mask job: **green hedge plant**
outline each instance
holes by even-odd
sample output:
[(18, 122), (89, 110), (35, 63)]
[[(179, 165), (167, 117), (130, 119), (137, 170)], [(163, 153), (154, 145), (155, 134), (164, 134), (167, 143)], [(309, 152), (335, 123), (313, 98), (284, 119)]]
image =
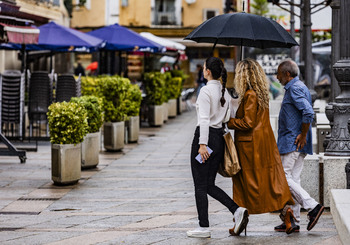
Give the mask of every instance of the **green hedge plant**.
[(71, 102), (73, 102), (77, 103), (81, 105), (85, 108), (87, 112), (88, 122), (88, 133), (92, 133), (99, 132), (101, 125), (102, 127), (103, 121), (103, 120), (102, 99), (95, 96), (84, 96), (80, 97), (75, 97), (71, 98)]
[(172, 77), (169, 82), (168, 87), (167, 85), (169, 92), (169, 99), (178, 99), (176, 98), (180, 97), (182, 90), (182, 78), (180, 77)]
[(166, 92), (166, 90), (165, 75), (159, 72), (148, 72), (150, 73), (145, 73), (144, 77), (144, 81), (146, 94), (146, 100), (149, 105), (161, 105), (168, 100)]
[(142, 98), (142, 94), (140, 89), (138, 85), (136, 84), (130, 84), (129, 82), (129, 85), (125, 101), (125, 108), (127, 116), (127, 117), (131, 117), (138, 116), (140, 111), (141, 104)]
[(59, 103), (54, 103), (49, 106), (47, 115), (48, 119), (50, 134), (50, 142), (53, 144), (77, 144), (82, 142), (87, 132), (88, 127), (87, 112), (85, 108), (81, 105), (73, 102), (57, 102)]
[(101, 80), (101, 77), (94, 77), (88, 76), (85, 76), (81, 77), (81, 92), (83, 96), (88, 95), (100, 96), (99, 95), (100, 93), (99, 88), (99, 84)]
[(107, 76), (102, 78), (99, 84), (100, 94), (102, 98), (103, 102), (103, 106), (105, 121), (108, 122), (118, 122), (123, 121), (127, 118), (125, 100), (127, 99), (128, 89), (130, 85), (130, 80), (128, 79), (117, 76), (106, 77)]

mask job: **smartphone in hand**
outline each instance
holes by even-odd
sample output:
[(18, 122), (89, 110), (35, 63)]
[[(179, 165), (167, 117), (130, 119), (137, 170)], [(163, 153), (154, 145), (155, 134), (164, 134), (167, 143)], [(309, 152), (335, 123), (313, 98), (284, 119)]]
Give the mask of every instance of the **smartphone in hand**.
[[(198, 154), (195, 159), (200, 163), (202, 164), (203, 163), (202, 158), (200, 154)], [(214, 151), (212, 149), (207, 146), (208, 153), (210, 154)]]

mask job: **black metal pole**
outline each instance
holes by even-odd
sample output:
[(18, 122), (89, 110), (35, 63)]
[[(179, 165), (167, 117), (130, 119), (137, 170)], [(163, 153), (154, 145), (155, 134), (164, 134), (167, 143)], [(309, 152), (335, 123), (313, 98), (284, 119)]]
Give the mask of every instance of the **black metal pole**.
[(333, 69), (333, 65), (340, 59), (340, 37), (339, 39), (340, 33), (340, 1), (338, 0), (333, 0), (331, 4), (332, 12), (332, 35), (331, 62), (332, 60), (331, 69), (331, 89), (330, 102), (334, 102), (336, 97), (340, 94), (340, 88), (337, 80), (335, 77)]
[(350, 162), (348, 162), (345, 167), (346, 177), (346, 183), (347, 189), (350, 189)]
[(311, 15), (310, 0), (304, 0), (304, 6), (303, 10), (304, 14), (303, 27), (305, 45), (304, 48), (304, 52), (305, 58), (304, 56), (305, 66), (305, 83), (309, 89), (313, 89), (313, 83), (314, 85), (313, 77), (312, 56), (312, 36), (311, 25), (312, 27), (311, 19)]
[(22, 57), (21, 64), (21, 71), (22, 73), (25, 72), (26, 66), (26, 46), (27, 45), (23, 44), (21, 46), (21, 52), (22, 56), (21, 59)]
[[(290, 19), (291, 17), (290, 22), (290, 33), (293, 38), (295, 38), (295, 22), (294, 5), (294, 0), (291, 0), (291, 14)], [(293, 46), (290, 50), (291, 53), (290, 54), (292, 60), (295, 60), (295, 49)]]

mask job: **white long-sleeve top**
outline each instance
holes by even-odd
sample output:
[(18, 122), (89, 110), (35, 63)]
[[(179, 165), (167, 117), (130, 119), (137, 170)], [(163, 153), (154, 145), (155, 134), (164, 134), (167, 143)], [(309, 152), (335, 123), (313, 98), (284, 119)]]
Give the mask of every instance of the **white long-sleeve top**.
[(222, 128), (222, 123), (226, 113), (228, 107), (230, 103), (231, 97), (226, 90), (224, 95), (226, 102), (222, 108), (220, 101), (222, 94), (222, 85), (220, 81), (216, 80), (209, 80), (205, 86), (201, 88), (199, 95), (196, 102), (196, 107), (198, 123), (197, 124), (200, 128), (199, 144), (203, 144), (207, 145), (209, 136), (209, 127), (218, 128)]

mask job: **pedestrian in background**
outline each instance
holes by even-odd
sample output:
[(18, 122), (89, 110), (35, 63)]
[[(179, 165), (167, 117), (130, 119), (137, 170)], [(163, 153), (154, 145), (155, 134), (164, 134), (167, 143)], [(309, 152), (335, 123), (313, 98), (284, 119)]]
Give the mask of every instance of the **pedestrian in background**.
[(169, 63), (166, 62), (164, 65), (165, 66), (162, 66), (160, 71), (162, 74), (166, 72), (171, 71), (171, 67), (170, 67)]
[(201, 88), (206, 85), (207, 81), (208, 80), (204, 77), (203, 68), (201, 64), (197, 64), (197, 75), (196, 86), (196, 90), (197, 98), (198, 98)]
[[(269, 83), (265, 74), (262, 68), (258, 62), (252, 59), (246, 59), (237, 63), (235, 71), (234, 86), (239, 98), (239, 106), (236, 113), (236, 118), (229, 118), (228, 127), (235, 130), (235, 144), (241, 166), (241, 170), (232, 178), (233, 184), (233, 200), (240, 206), (247, 208), (250, 214), (258, 214), (281, 210), (287, 204), (294, 204), (287, 182), (283, 169), (275, 138), (270, 124), (269, 113)], [(232, 228), (229, 233), (234, 233)]]
[(80, 76), (78, 75), (81, 74), (81, 76), (85, 76), (85, 70), (81, 63), (79, 62), (78, 61), (77, 66), (74, 71), (74, 73), (76, 76)]
[[(204, 76), (209, 82), (202, 88), (196, 103), (197, 115), (198, 121), (192, 144), (191, 153), (191, 166), (194, 183), (196, 204), (199, 222), (199, 228), (192, 230), (186, 232), (189, 237), (210, 237), (208, 213), (208, 195), (209, 195), (227, 207), (234, 217), (235, 221), (235, 227), (232, 232), (233, 235), (238, 235), (246, 228), (248, 221), (248, 213), (247, 209), (239, 207), (224, 191), (215, 185), (215, 181), (219, 165), (223, 161), (224, 153), (224, 144), (222, 123), (228, 110), (230, 97), (225, 87), (227, 78), (227, 72), (220, 58), (210, 57), (205, 61), (203, 70)], [(199, 153), (202, 163), (196, 160)], [(208, 151), (207, 146), (212, 150), (211, 155)], [(218, 80), (222, 77), (222, 83)]]
[(316, 224), (324, 209), (324, 207), (315, 201), (300, 185), (300, 177), (303, 166), (305, 156), (308, 154), (313, 154), (312, 149), (312, 133), (310, 125), (312, 123), (314, 114), (312, 106), (312, 102), (310, 92), (303, 82), (298, 79), (299, 70), (297, 64), (293, 61), (289, 59), (284, 61), (279, 65), (277, 73), (277, 78), (285, 89), (285, 93), (279, 115), (278, 144), (279, 151), (281, 155), (282, 162), (290, 190), (296, 203), (292, 206), (287, 206), (284, 208), (283, 215), (290, 222), (275, 227), (275, 231), (284, 231), (288, 232), (299, 231), (300, 215), (300, 208), (302, 207), (308, 211), (309, 222), (306, 229), (310, 231)]

